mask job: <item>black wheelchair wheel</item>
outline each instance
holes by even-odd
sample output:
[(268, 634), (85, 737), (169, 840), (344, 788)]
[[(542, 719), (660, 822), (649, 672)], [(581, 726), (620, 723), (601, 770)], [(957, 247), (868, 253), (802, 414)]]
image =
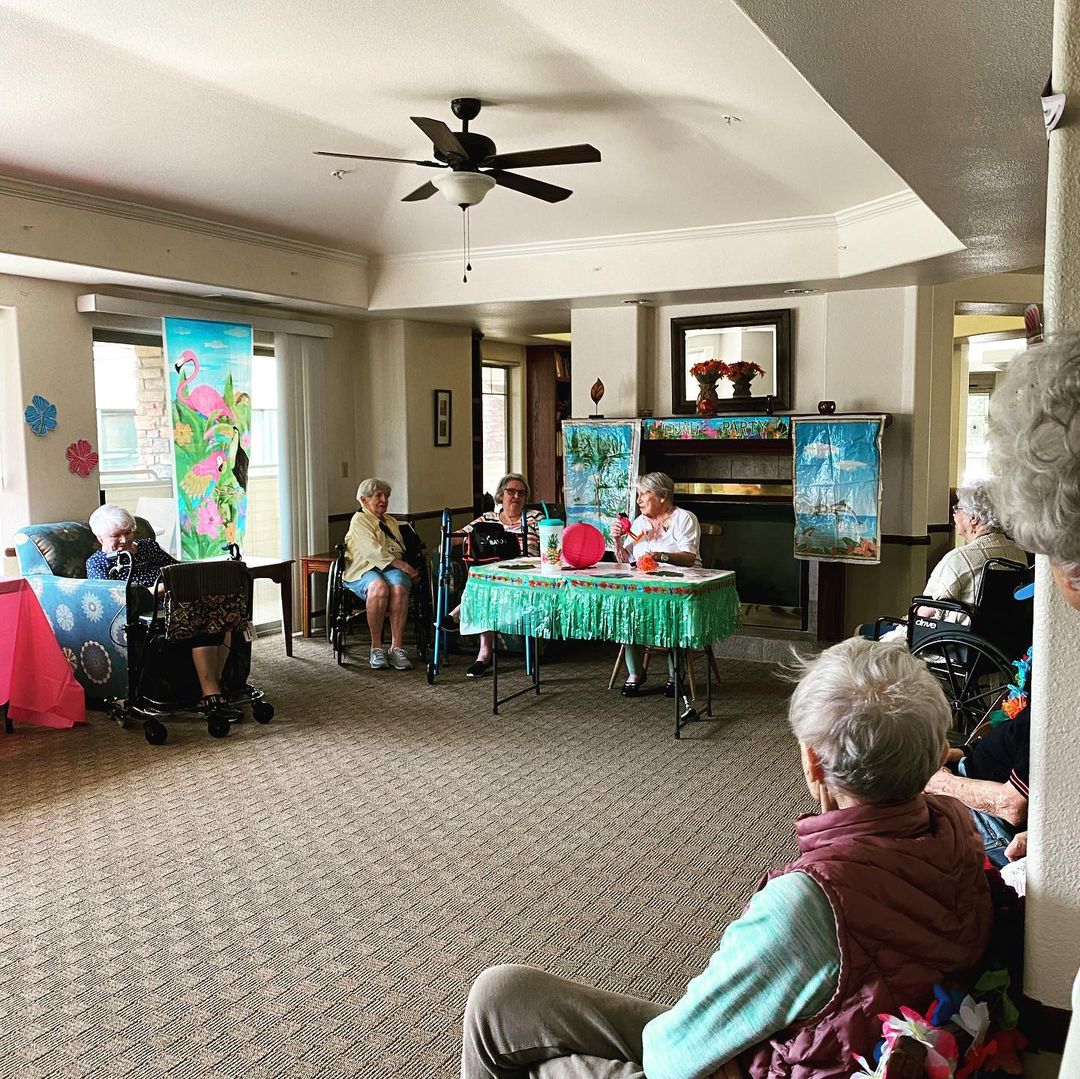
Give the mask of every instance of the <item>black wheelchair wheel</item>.
[(924, 661), (937, 679), (949, 702), (953, 715), (953, 730), (962, 742), (1005, 697), (1014, 675), (1012, 661), (994, 645), (982, 638), (961, 633), (945, 633), (922, 640), (912, 648), (912, 653)]
[(258, 723), (263, 724), (269, 723), (272, 719), (275, 713), (273, 705), (264, 701), (257, 701), (252, 703), (252, 712), (255, 719)]
[(156, 720), (149, 720), (144, 723), (144, 735), (148, 743), (152, 745), (161, 745), (167, 740), (167, 729), (163, 724)]
[(208, 720), (207, 724), (208, 732), (212, 737), (219, 738), (225, 737), (230, 733), (231, 725), (227, 718), (220, 716), (212, 715)]

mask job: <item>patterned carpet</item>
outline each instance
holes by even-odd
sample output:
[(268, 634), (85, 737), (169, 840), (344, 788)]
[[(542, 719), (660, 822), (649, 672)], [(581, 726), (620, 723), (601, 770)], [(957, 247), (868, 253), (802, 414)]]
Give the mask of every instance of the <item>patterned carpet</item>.
[(614, 650), (584, 646), (545, 668), (544, 692), (490, 713), (490, 680), (466, 681), (460, 659), (430, 688), (421, 672), (370, 672), (364, 662), (338, 670), (323, 642), (297, 642), (296, 659), (286, 660), (276, 637), (257, 643), (254, 674), (278, 709), (269, 727), (244, 722), (228, 739), (211, 740), (201, 724), (174, 722), (166, 746), (149, 747), (139, 730), (122, 731), (97, 712), (88, 727), (62, 732), (21, 726), (0, 744), (0, 1075), (31, 1079), (114, 1076), (225, 1079), (284, 1077), (439, 1077), (456, 1075), (463, 1001), (474, 974), (495, 961), (525, 961), (601, 986), (672, 1002), (706, 961), (721, 930), (740, 909), (761, 871), (792, 852), (791, 817), (810, 807), (782, 712), (787, 688), (764, 665), (724, 663), (726, 684), (716, 721), (693, 726), (675, 742), (669, 701), (655, 695), (629, 702), (605, 688)]

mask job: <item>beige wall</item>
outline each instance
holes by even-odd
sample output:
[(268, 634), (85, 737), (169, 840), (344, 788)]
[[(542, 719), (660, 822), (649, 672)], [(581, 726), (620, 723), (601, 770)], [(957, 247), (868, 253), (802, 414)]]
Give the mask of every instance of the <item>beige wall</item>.
[(571, 398), (572, 416), (585, 417), (596, 411), (590, 396), (590, 389), (598, 378), (604, 383), (605, 391), (598, 410), (607, 417), (634, 417), (640, 409), (648, 408), (650, 360), (654, 353), (651, 337), (653, 311), (635, 306), (620, 306), (615, 308), (584, 308), (571, 310), (571, 327), (573, 352)]

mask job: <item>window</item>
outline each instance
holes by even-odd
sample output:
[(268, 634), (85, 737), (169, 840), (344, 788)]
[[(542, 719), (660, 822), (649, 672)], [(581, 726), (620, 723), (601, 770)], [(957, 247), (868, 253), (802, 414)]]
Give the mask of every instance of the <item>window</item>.
[[(152, 519), (161, 542), (175, 554), (179, 554), (175, 526), (165, 518), (175, 519), (175, 494), (173, 484), (173, 433), (161, 337), (109, 331), (94, 331), (93, 354), (101, 485), (105, 500)], [(271, 334), (256, 333), (252, 368), (251, 421), (247, 497), (247, 520), (242, 552), (247, 556), (280, 558), (280, 513), (278, 497), (278, 424), (277, 369)], [(255, 581), (254, 610), (256, 625), (263, 626), (280, 618), (280, 589), (273, 583), (262, 579)]]
[(510, 440), (509, 417), (509, 373), (506, 367), (484, 364), (482, 368), (483, 477), (484, 491), (493, 494), (499, 481), (509, 470), (509, 448)]

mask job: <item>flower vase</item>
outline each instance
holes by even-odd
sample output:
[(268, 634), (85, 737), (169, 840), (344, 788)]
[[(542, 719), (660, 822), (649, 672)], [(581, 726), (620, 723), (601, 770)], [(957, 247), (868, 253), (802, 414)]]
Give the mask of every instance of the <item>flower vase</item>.
[(715, 415), (719, 408), (719, 398), (717, 393), (715, 380), (709, 381), (699, 381), (699, 390), (696, 403), (696, 411), (699, 416), (708, 417)]
[(733, 380), (733, 392), (732, 396), (735, 398), (748, 398), (752, 396), (751, 385), (753, 376), (737, 379)]

